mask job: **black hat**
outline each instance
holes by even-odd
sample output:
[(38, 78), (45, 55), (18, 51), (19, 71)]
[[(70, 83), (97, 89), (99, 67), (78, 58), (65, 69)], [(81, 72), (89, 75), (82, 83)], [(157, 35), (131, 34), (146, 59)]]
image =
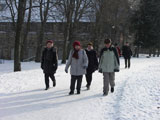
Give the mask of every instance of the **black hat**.
[(111, 39), (108, 38), (104, 40), (104, 43), (107, 44), (111, 43)]

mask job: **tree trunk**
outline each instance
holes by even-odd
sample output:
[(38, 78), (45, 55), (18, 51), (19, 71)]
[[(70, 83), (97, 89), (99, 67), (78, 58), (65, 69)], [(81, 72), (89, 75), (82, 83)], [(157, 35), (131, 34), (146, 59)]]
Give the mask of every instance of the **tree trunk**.
[(152, 49), (150, 47), (149, 52), (149, 57), (151, 57), (152, 53)]
[(45, 26), (42, 22), (41, 27), (38, 39), (37, 46), (36, 55), (35, 62), (40, 62), (41, 61), (41, 57), (42, 45), (44, 37), (44, 28)]
[(47, 20), (49, 8), (50, 2), (50, 0), (47, 0), (47, 1), (46, 5), (47, 3), (46, 7), (44, 4), (44, 9), (43, 11), (43, 6), (44, 2), (43, 4), (43, 0), (41, 0), (40, 3), (40, 11), (41, 25), (39, 36), (37, 42), (37, 46), (36, 55), (35, 62), (40, 62), (41, 60), (42, 45), (43, 43), (44, 37), (45, 27)]
[(66, 30), (64, 31), (66, 31), (64, 36), (65, 38), (63, 46), (63, 53), (62, 62), (60, 63), (65, 64), (66, 63), (67, 53), (67, 49), (70, 36), (70, 28), (71, 24), (70, 26), (71, 22), (68, 22), (66, 26)]
[(72, 28), (71, 26), (72, 24), (72, 20), (73, 12), (75, 5), (74, 7), (75, 0), (71, 0), (70, 3), (69, 5), (68, 3), (66, 14), (66, 18), (67, 22), (66, 23), (65, 29), (64, 33), (65, 31), (64, 35), (65, 39), (64, 37), (63, 53), (62, 62), (60, 63), (65, 64), (66, 62), (67, 54), (68, 44), (69, 40), (71, 36), (70, 37), (71, 33), (70, 32)]
[(25, 31), (24, 34), (24, 36), (21, 49), (21, 61), (25, 60), (24, 59), (24, 56), (27, 51), (27, 39), (28, 33), (30, 29), (30, 22), (31, 18), (32, 6), (32, 0), (30, 0), (30, 4), (29, 8), (30, 6), (29, 11), (28, 18), (26, 28), (24, 31)]
[(160, 49), (158, 49), (157, 56), (158, 58), (160, 55)]
[(153, 48), (153, 57), (157, 56), (156, 55), (156, 49)]
[(15, 73), (17, 71), (21, 71), (20, 55), (21, 47), (21, 32), (24, 20), (25, 10), (26, 4), (26, 0), (19, 0), (18, 11), (18, 15), (16, 29), (15, 43), (14, 58), (14, 69)]
[(138, 45), (137, 49), (137, 53), (136, 57), (139, 58), (139, 54), (140, 48)]

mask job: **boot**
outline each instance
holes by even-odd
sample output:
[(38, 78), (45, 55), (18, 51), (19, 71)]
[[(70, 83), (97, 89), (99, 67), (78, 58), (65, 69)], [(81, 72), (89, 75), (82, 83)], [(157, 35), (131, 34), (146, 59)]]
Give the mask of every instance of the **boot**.
[(115, 92), (114, 91), (114, 87), (111, 87), (111, 93)]
[(103, 96), (107, 96), (109, 94), (104, 92), (103, 95)]
[(46, 87), (45, 90), (48, 90), (49, 88), (50, 87)]
[(77, 94), (80, 94), (80, 91), (77, 91)]
[(90, 86), (87, 86), (87, 90), (90, 90)]
[(56, 80), (54, 80), (53, 83), (53, 87), (57, 86), (56, 85)]
[(70, 90), (69, 95), (73, 95), (74, 93), (75, 92), (71, 91)]

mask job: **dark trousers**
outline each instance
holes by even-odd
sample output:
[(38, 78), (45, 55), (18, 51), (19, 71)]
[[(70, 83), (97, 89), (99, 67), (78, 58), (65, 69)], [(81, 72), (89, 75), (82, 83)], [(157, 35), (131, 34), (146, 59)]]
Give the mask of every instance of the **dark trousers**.
[(87, 87), (88, 86), (90, 86), (92, 81), (92, 73), (84, 75), (86, 76)]
[(71, 83), (70, 88), (71, 92), (74, 92), (76, 80), (77, 82), (77, 88), (76, 86), (77, 92), (80, 92), (81, 89), (82, 79), (83, 76), (82, 75), (78, 76), (71, 75)]
[(54, 84), (56, 82), (55, 79), (55, 78), (54, 74), (50, 74), (46, 73), (48, 74), (45, 73), (45, 82), (46, 88), (49, 88), (49, 79), (50, 77)]
[(130, 60), (130, 58), (125, 58), (125, 68), (128, 68), (126, 67), (130, 68), (130, 63), (131, 65)]

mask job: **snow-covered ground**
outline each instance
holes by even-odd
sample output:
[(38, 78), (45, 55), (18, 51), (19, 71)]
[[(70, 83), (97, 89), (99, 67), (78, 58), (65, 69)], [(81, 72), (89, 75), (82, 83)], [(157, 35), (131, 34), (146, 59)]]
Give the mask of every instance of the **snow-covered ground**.
[(138, 58), (140, 59), (132, 58), (132, 65), (130, 69), (124, 69), (124, 62), (121, 58), (121, 71), (118, 73), (116, 73), (116, 85), (114, 93), (109, 93), (109, 95), (105, 97), (102, 96), (102, 92), (103, 80), (102, 74), (95, 72), (92, 83), (91, 90), (87, 91), (85, 87), (86, 83), (84, 76), (83, 81), (82, 90), (80, 95), (76, 95), (69, 96), (70, 75), (64, 72), (64, 65), (60, 65), (56, 74), (57, 85), (54, 89), (52, 86), (52, 82), (50, 80), (50, 84), (51, 88), (47, 91), (44, 91), (45, 86), (44, 83), (44, 79), (42, 70), (38, 67), (41, 65), (33, 62), (28, 62), (22, 63), (22, 72), (13, 73), (13, 61), (5, 61), (5, 63), (0, 65), (0, 120), (160, 120), (160, 58)]

